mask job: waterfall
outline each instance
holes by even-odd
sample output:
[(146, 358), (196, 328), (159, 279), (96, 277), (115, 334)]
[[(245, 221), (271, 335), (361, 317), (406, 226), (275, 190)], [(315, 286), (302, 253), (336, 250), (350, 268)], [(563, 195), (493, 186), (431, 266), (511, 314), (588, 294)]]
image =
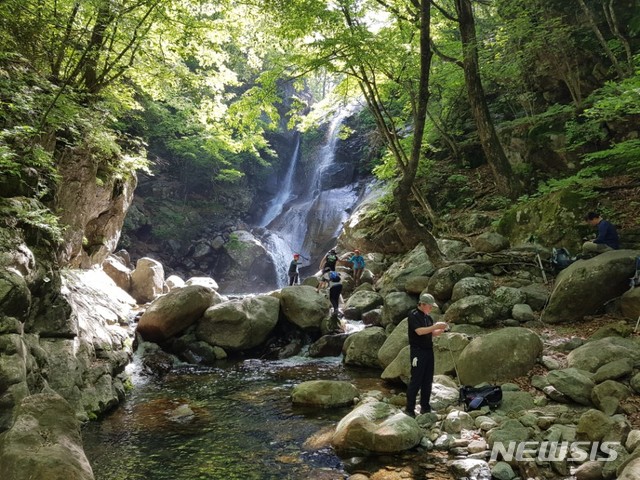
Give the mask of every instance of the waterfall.
[(345, 119), (354, 112), (354, 108), (344, 108), (330, 120), (323, 146), (319, 149), (317, 165), (310, 178), (299, 178), (305, 185), (296, 185), (299, 189), (304, 186), (303, 193), (297, 196), (293, 195), (295, 184), (294, 180), (298, 166), (300, 139), (296, 138), (296, 146), (281, 189), (272, 201), (260, 223), (267, 231), (262, 237), (263, 243), (272, 256), (277, 267), (278, 288), (287, 284), (287, 270), (294, 252), (301, 253), (306, 271), (314, 271), (327, 249), (333, 245), (342, 228), (343, 222), (348, 219), (348, 211), (356, 205), (359, 195), (359, 187), (351, 183), (351, 176), (347, 178), (338, 171), (330, 171), (337, 168), (335, 164), (336, 150), (341, 126)]
[(281, 213), (286, 202), (288, 201), (292, 191), (292, 181), (297, 162), (299, 155), (300, 139), (300, 135), (296, 135), (296, 141), (294, 150), (282, 185), (277, 194), (269, 203), (267, 210), (258, 225), (262, 227), (267, 227), (269, 223)]

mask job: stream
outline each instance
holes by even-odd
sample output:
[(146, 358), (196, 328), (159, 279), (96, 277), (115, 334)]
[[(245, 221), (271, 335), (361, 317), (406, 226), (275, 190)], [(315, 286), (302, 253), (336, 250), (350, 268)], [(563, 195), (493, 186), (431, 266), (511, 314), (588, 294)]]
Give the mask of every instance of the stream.
[[(96, 480), (298, 479), (342, 479), (349, 475), (348, 471), (364, 471), (378, 468), (380, 459), (352, 458), (343, 461), (329, 446), (330, 435), (335, 424), (350, 411), (350, 407), (338, 409), (301, 408), (292, 406), (289, 396), (292, 386), (303, 381), (318, 379), (349, 380), (362, 391), (378, 390), (388, 394), (388, 389), (379, 378), (379, 372), (345, 367), (338, 356), (321, 359), (294, 357), (286, 360), (272, 361), (252, 359), (227, 363), (214, 368), (181, 366), (161, 379), (141, 375), (138, 360), (130, 367), (134, 386), (121, 406), (102, 420), (90, 423), (82, 430), (85, 452), (93, 468)], [(384, 465), (402, 469), (410, 457), (388, 457), (383, 458)]]

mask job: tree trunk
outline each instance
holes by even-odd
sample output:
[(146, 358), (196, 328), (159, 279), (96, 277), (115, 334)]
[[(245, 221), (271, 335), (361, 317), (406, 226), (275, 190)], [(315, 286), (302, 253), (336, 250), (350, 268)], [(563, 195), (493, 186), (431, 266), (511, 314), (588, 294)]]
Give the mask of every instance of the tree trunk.
[(421, 155), (429, 94), (430, 67), (432, 56), (430, 45), (430, 0), (421, 0), (420, 5), (420, 71), (419, 88), (413, 115), (413, 140), (411, 154), (394, 193), (397, 213), (400, 220), (407, 230), (411, 233), (415, 232), (423, 245), (427, 254), (436, 267), (444, 265), (444, 260), (434, 237), (428, 229), (417, 220), (410, 207), (410, 196), (414, 183)]
[(499, 192), (508, 197), (514, 198), (518, 192), (517, 183), (498, 137), (489, 112), (481, 80), (474, 18), (470, 0), (455, 0), (463, 51), (463, 65), (465, 81), (467, 88), (472, 114), (475, 120), (477, 131), (483, 150), (491, 169)]

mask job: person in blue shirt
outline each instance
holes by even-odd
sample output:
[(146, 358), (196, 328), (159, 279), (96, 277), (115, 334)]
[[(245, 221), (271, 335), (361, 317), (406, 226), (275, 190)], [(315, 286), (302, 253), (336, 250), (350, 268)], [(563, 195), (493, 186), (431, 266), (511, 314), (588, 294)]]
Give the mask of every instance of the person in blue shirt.
[(585, 215), (585, 221), (592, 226), (597, 227), (598, 232), (595, 239), (585, 242), (582, 247), (582, 254), (598, 254), (610, 250), (615, 250), (619, 249), (619, 237), (615, 226), (608, 221), (601, 218), (600, 214), (596, 212), (590, 212)]
[(360, 280), (365, 267), (365, 261), (363, 257), (360, 253), (361, 250), (355, 249), (353, 254), (348, 261), (352, 264), (354, 281), (356, 286), (360, 285)]

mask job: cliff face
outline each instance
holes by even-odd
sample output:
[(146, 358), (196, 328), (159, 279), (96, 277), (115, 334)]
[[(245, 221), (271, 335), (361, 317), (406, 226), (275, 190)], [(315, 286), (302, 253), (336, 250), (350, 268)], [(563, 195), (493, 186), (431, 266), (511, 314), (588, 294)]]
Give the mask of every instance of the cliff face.
[[(90, 151), (69, 149), (56, 158), (58, 181), (55, 195), (48, 197), (47, 205), (27, 196), (29, 189), (11, 188), (3, 190), (0, 206), (0, 460), (2, 478), (27, 478), (31, 473), (55, 467), (62, 477), (73, 479), (92, 479), (91, 468), (82, 453), (79, 424), (116, 406), (124, 397), (126, 380), (124, 370), (131, 358), (131, 336), (128, 330), (129, 310), (135, 301), (114, 287), (113, 281), (100, 271), (91, 268), (102, 263), (118, 242), (125, 213), (131, 202), (136, 181), (134, 176), (105, 170), (105, 163)], [(36, 459), (29, 459), (28, 451), (44, 452)], [(88, 270), (71, 270), (67, 267), (81, 267)], [(14, 184), (21, 184), (21, 178), (16, 178)]]
[(60, 222), (65, 226), (63, 247), (59, 257), (61, 264), (73, 267), (88, 268), (102, 263), (109, 253), (113, 252), (119, 240), (125, 215), (131, 204), (137, 180), (134, 174), (125, 178), (105, 175), (101, 170), (100, 164), (94, 160), (91, 151), (68, 149), (60, 156), (59, 163), (60, 186), (54, 201), (53, 210), (60, 215)]

